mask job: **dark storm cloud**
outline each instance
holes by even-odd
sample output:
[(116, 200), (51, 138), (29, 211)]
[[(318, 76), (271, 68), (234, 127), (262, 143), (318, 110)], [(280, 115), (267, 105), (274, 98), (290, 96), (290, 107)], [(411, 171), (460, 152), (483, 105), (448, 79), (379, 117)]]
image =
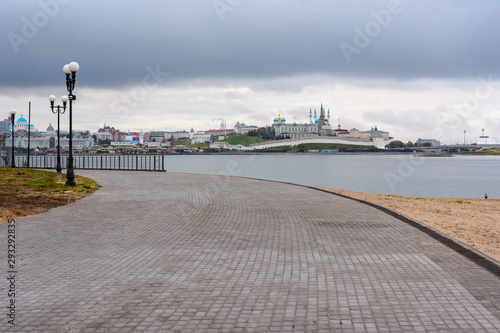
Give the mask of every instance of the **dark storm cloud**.
[(0, 67), (0, 85), (18, 87), (60, 84), (63, 79), (62, 65), (73, 60), (80, 62), (79, 82), (83, 85), (109, 87), (141, 84), (148, 75), (151, 83), (154, 76), (147, 68), (160, 72), (163, 84), (174, 84), (180, 80), (230, 78), (267, 78), (317, 74), (341, 76), (401, 79), (428, 78), (466, 78), (492, 74), (495, 80), (500, 76), (500, 45), (496, 41), (500, 28), (496, 14), (500, 12), (500, 2), (495, 0), (473, 1), (457, 0), (423, 1), (280, 0), (268, 1), (260, 0), (150, 1), (41, 0), (37, 1), (1, 1), (0, 44), (2, 59)]

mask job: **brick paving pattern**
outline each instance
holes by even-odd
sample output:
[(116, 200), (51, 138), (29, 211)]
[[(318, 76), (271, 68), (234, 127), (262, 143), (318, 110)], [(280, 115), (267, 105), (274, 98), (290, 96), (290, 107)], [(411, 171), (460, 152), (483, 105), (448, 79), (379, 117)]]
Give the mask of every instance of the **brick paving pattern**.
[[(338, 332), (500, 332), (500, 279), (466, 258), (414, 228), (374, 208), (345, 198), (299, 186), (241, 178), (167, 173), (81, 171), (77, 174), (93, 178), (103, 186), (99, 191), (71, 206), (57, 208), (47, 213), (17, 221), (16, 326), (7, 325), (6, 297), (8, 286), (5, 277), (0, 283), (2, 318), (0, 324), (0, 332)], [(0, 223), (2, 277), (6, 276), (7, 266), (6, 252), (7, 224)]]

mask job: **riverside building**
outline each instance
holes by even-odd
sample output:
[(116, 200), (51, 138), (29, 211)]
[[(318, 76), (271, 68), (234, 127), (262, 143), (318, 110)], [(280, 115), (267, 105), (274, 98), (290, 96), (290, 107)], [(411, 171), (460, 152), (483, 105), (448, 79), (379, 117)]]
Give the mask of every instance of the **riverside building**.
[[(17, 120), (14, 126), (14, 148), (28, 148), (28, 129), (29, 127), (30, 139), (30, 148), (57, 148), (57, 131), (50, 123), (45, 132), (37, 130), (33, 124), (29, 125), (26, 119), (22, 115)], [(89, 148), (94, 144), (94, 140), (89, 132), (81, 132), (78, 134), (73, 134), (72, 144), (74, 148), (80, 149), (85, 148)], [(69, 147), (69, 140), (68, 133), (60, 131), (60, 141), (61, 149)], [(10, 125), (8, 131), (4, 136), (6, 137), (5, 144), (6, 147), (12, 147), (12, 125)]]

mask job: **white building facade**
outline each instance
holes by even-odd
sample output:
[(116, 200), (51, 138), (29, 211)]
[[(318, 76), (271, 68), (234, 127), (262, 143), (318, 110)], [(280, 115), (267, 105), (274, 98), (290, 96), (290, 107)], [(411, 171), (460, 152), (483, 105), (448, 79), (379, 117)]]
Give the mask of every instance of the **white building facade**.
[(279, 115), (273, 122), (273, 127), (275, 130), (275, 135), (288, 137), (291, 139), (297, 139), (317, 137), (318, 135), (318, 123), (300, 124), (295, 123), (291, 124), (287, 124), (285, 119)]
[[(46, 132), (41, 132), (36, 130), (33, 124), (29, 126), (26, 120), (21, 116), (15, 124), (14, 143), (15, 148), (28, 148), (28, 135), (27, 137), (28, 127), (30, 130), (31, 136), (29, 140), (30, 148), (57, 148), (57, 131), (53, 128), (51, 124), (47, 127)], [(80, 135), (72, 137), (72, 144), (73, 148), (81, 149), (84, 148), (90, 148), (94, 143), (94, 139), (89, 135)], [(69, 137), (60, 137), (60, 143), (61, 149), (65, 148), (69, 148)], [(12, 141), (11, 132), (9, 132), (10, 136), (5, 139), (5, 147), (12, 147)]]

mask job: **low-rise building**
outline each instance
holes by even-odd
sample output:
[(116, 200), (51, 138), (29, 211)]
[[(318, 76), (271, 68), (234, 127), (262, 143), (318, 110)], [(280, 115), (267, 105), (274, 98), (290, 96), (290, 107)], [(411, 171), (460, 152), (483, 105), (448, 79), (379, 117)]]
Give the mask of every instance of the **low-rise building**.
[(107, 140), (111, 141), (115, 140), (112, 133), (106, 132), (97, 132), (93, 135), (95, 135), (96, 139), (98, 142)]
[(212, 140), (212, 135), (210, 134), (194, 134), (192, 138), (191, 139), (191, 144), (208, 143), (210, 143)]
[(189, 132), (188, 132), (184, 130), (182, 131), (176, 131), (164, 132), (164, 137), (166, 140), (170, 140), (172, 139), (175, 141), (185, 140), (189, 140), (190, 138)]
[(98, 129), (97, 133), (93, 134), (96, 135), (97, 140), (105, 140), (116, 141), (120, 140), (118, 136), (119, 136), (120, 131), (112, 127), (108, 124), (104, 124), (103, 127)]
[(256, 130), (258, 129), (258, 126), (250, 125), (246, 125), (243, 123), (240, 124), (240, 123), (238, 120), (234, 128), (234, 132), (233, 134), (243, 135), (247, 135), (249, 131)]
[(150, 132), (149, 134), (151, 143), (152, 142), (161, 142), (159, 143), (166, 141), (165, 136), (165, 132), (156, 131), (154, 132)]
[(11, 121), (8, 119), (3, 119), (5, 120), (0, 120), (0, 131), (9, 130), (9, 126), (11, 125)]
[(234, 135), (235, 131), (232, 129), (211, 129), (209, 130), (204, 131), (200, 131), (197, 133), (210, 134), (212, 137), (212, 141), (219, 141), (223, 140), (229, 136)]

